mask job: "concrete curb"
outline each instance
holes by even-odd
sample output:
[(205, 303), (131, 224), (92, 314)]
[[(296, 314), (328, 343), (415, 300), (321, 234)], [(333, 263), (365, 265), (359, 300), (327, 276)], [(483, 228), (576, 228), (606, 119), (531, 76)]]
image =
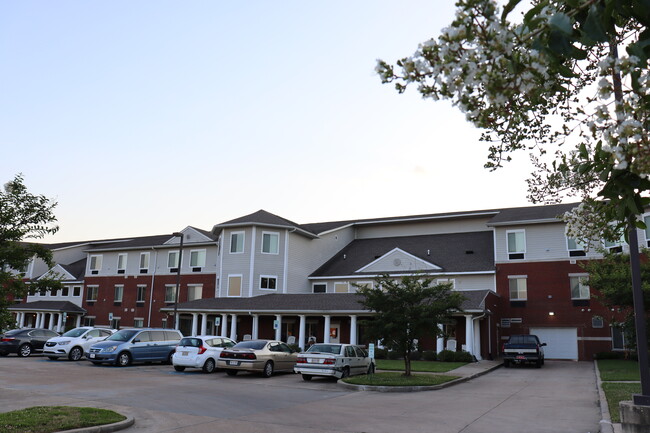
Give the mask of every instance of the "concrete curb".
[(601, 412), (601, 419), (599, 423), (601, 433), (614, 433), (615, 431), (614, 425), (611, 421), (611, 415), (609, 411), (608, 404), (606, 399), (605, 394), (602, 388), (602, 382), (599, 371), (598, 364), (598, 360), (594, 360), (594, 365), (597, 382), (597, 387), (598, 391), (600, 408)]
[(96, 426), (87, 427), (63, 431), (58, 433), (106, 433), (113, 432), (125, 429), (134, 425), (135, 421), (133, 417), (127, 416), (126, 419), (115, 423)]
[(358, 385), (346, 383), (340, 380), (337, 383), (340, 387), (357, 391), (389, 392), (411, 392), (432, 391), (447, 388), (470, 380), (488, 373), (501, 367), (503, 364), (498, 364), (491, 367), (468, 376), (462, 377), (439, 385), (425, 386), (385, 386), (363, 385)]

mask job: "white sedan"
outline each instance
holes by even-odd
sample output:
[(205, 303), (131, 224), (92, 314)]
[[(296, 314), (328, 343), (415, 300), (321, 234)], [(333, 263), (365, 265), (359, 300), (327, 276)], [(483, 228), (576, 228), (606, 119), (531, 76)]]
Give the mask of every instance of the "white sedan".
[(326, 376), (340, 378), (360, 374), (369, 374), (374, 372), (375, 367), (373, 361), (368, 355), (365, 349), (357, 345), (343, 344), (313, 344), (306, 352), (299, 353), (294, 371), (302, 375), (303, 380), (307, 381), (311, 380), (313, 376)]
[(200, 368), (206, 373), (213, 373), (216, 369), (216, 362), (222, 350), (233, 346), (237, 343), (227, 337), (206, 335), (205, 336), (185, 337), (181, 339), (172, 356), (172, 363), (175, 370), (181, 372), (188, 368)]

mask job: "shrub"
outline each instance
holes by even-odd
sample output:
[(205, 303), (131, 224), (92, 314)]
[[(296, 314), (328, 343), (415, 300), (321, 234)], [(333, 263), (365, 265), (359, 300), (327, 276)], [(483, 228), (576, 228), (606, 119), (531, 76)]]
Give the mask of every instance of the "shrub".
[(375, 359), (387, 359), (387, 351), (386, 349), (382, 349), (376, 348), (375, 351)]
[(437, 360), (443, 362), (451, 362), (455, 361), (455, 352), (448, 350), (443, 350), (437, 354)]
[(418, 351), (413, 351), (415, 352), (411, 352), (410, 357), (411, 360), (413, 361), (417, 361), (421, 359), (422, 357), (422, 353)]
[(400, 359), (400, 355), (398, 352), (394, 351), (389, 351), (387, 354), (387, 359), (391, 360), (395, 360)]
[(426, 361), (436, 361), (437, 359), (437, 353), (434, 351), (424, 351), (422, 354), (422, 358)]
[(624, 357), (624, 353), (622, 352), (604, 351), (606, 352), (599, 352), (595, 354), (594, 355), (594, 359), (602, 360), (607, 359), (623, 359)]
[(454, 355), (454, 361), (459, 362), (474, 362), (474, 356), (468, 352), (466, 351), (462, 351), (460, 352), (455, 352)]

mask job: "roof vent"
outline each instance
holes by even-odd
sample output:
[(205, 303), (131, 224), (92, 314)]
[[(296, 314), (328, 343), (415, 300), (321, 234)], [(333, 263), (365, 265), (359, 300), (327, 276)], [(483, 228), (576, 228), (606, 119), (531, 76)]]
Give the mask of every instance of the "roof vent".
[(474, 251), (472, 250), (467, 250), (466, 249), (465, 254), (474, 254)]

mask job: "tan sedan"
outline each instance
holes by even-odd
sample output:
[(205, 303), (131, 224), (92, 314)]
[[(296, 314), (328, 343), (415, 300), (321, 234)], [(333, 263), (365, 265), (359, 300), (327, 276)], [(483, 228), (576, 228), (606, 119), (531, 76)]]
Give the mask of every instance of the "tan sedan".
[(280, 341), (270, 340), (252, 340), (250, 341), (243, 341), (228, 349), (224, 349), (221, 353), (217, 363), (218, 368), (226, 370), (226, 373), (231, 376), (235, 375), (240, 371), (245, 371), (262, 373), (263, 377), (271, 377), (275, 371), (287, 371), (292, 372), (297, 358), (297, 352), (293, 351), (286, 343)]

